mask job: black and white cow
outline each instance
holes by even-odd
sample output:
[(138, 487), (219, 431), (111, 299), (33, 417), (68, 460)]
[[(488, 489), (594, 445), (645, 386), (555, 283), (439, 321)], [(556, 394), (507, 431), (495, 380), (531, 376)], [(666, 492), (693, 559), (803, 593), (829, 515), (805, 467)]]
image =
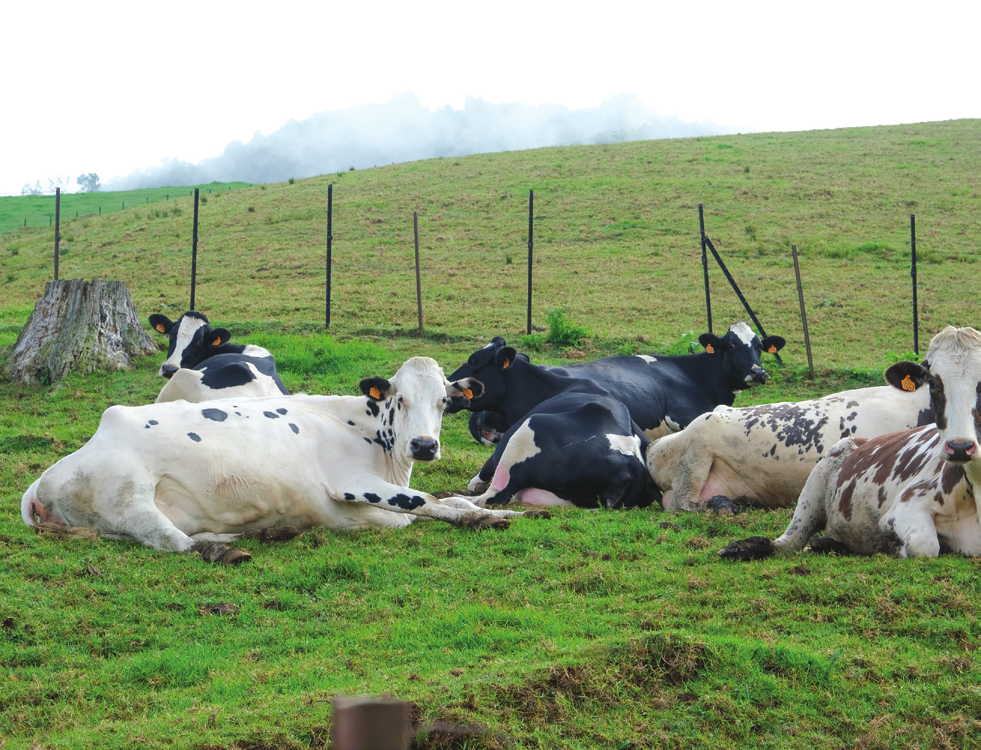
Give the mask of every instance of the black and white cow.
[[(738, 392), (767, 381), (768, 376), (761, 363), (761, 352), (776, 353), (786, 344), (780, 336), (768, 336), (762, 342), (744, 322), (738, 322), (721, 338), (707, 332), (698, 339), (706, 352), (677, 356), (646, 355), (618, 356), (546, 369), (557, 374), (593, 381), (627, 406), (634, 421), (651, 440), (681, 430), (697, 417), (721, 405), (732, 406)], [(474, 353), (468, 361), (452, 375), (453, 380), (468, 377), (475, 357), (479, 360), (482, 351), (504, 349), (507, 342), (496, 336), (486, 348)], [(485, 431), (471, 419), (471, 433), (490, 440), (494, 431)], [(504, 416), (499, 409), (493, 409), (498, 415)], [(534, 399), (536, 393), (526, 394)]]
[[(838, 441), (811, 473), (798, 500), (793, 519), (783, 535), (771, 543), (760, 536), (734, 543), (719, 553), (722, 557), (746, 558), (799, 550), (810, 542), (812, 549), (868, 555), (883, 552), (901, 557), (936, 556), (942, 551), (981, 556), (981, 531), (976, 494), (981, 488), (981, 335), (975, 329), (947, 327), (933, 339), (923, 365), (903, 361), (887, 369), (886, 378), (892, 386), (904, 390), (928, 389), (937, 423), (864, 441), (848, 438)], [(812, 535), (824, 529), (825, 537), (811, 540)]]
[(278, 376), (273, 356), (265, 348), (252, 345), (237, 345), (228, 343), (231, 335), (225, 328), (212, 329), (206, 316), (200, 312), (188, 311), (175, 322), (160, 314), (151, 315), (148, 321), (154, 330), (169, 337), (168, 356), (157, 373), (169, 380), (156, 399), (156, 403), (183, 400), (196, 403), (214, 399), (267, 397), (290, 394)]
[(534, 365), (507, 346), (486, 347), (470, 358), (467, 377), (458, 381), (470, 399), (470, 409), (492, 409), (512, 426), (504, 433), (493, 454), (470, 483), (469, 490), (483, 493), (472, 500), (479, 505), (506, 503), (512, 499), (535, 505), (571, 505), (594, 508), (600, 506), (615, 508), (647, 505), (654, 501), (653, 486), (643, 464), (643, 453), (649, 443), (621, 402), (591, 380), (571, 377)]
[(663, 494), (662, 503), (667, 510), (700, 510), (709, 507), (735, 510), (736, 503), (773, 509), (793, 507), (813, 467), (836, 442), (844, 437), (869, 438), (930, 423), (934, 420), (926, 388), (909, 393), (885, 386), (846, 391), (807, 401), (778, 403), (737, 408), (721, 406), (697, 419), (680, 432), (666, 436), (655, 442), (646, 455), (647, 468)]
[(227, 542), (244, 533), (281, 525), (351, 529), (370, 527), (402, 527), (421, 517), (441, 520), (460, 526), (499, 525), (516, 512), (484, 510), (461, 498), (439, 501), (430, 495), (408, 488), (413, 462), (439, 460), (441, 416), (452, 399), (466, 401), (459, 388), (447, 381), (435, 360), (419, 357), (408, 360), (391, 380), (372, 378), (361, 381), (362, 396), (307, 396), (215, 401), (203, 404), (174, 402), (135, 407), (112, 406), (104, 413), (97, 433), (80, 449), (46, 470), (22, 496), (22, 518), (30, 527), (46, 523), (93, 528), (108, 536), (134, 539), (158, 550), (185, 551), (196, 549), (196, 542)]

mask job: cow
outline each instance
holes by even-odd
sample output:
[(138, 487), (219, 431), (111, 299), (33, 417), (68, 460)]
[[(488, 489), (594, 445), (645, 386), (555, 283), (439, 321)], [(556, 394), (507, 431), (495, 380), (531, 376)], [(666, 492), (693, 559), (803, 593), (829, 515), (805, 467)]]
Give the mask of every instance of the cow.
[(439, 435), (443, 411), (452, 400), (465, 404), (465, 397), (432, 358), (417, 357), (408, 360), (390, 380), (376, 377), (360, 381), (361, 396), (293, 396), (262, 399), (222, 400), (195, 404), (179, 401), (135, 407), (113, 406), (104, 413), (97, 432), (85, 445), (44, 472), (22, 495), (22, 518), (30, 527), (47, 523), (90, 528), (110, 537), (134, 539), (157, 550), (207, 552), (206, 559), (232, 563), (249, 556), (231, 548), (212, 555), (211, 548), (257, 530), (286, 525), (300, 529), (322, 526), (337, 530), (371, 527), (404, 527), (420, 517), (441, 520), (460, 526), (502, 526), (519, 512), (481, 509), (461, 497), (442, 501), (408, 487), (413, 463), (440, 459)]
[(232, 335), (224, 328), (212, 329), (206, 316), (198, 311), (185, 312), (175, 323), (162, 314), (151, 315), (148, 321), (154, 330), (169, 337), (168, 355), (157, 374), (169, 380), (156, 399), (156, 403), (183, 400), (196, 403), (219, 398), (257, 398), (290, 394), (278, 376), (274, 359), (267, 349), (253, 345), (238, 345), (228, 343)]
[[(911, 391), (928, 388), (936, 423), (863, 441), (848, 436), (835, 444), (808, 477), (787, 530), (772, 542), (760, 536), (734, 543), (719, 553), (722, 557), (745, 559), (801, 550), (810, 542), (812, 550), (867, 555), (881, 553), (902, 557), (935, 557), (942, 551), (981, 556), (981, 538), (976, 491), (981, 489), (981, 450), (978, 443), (981, 426), (981, 335), (975, 329), (949, 326), (934, 337), (922, 365), (902, 361), (888, 368), (885, 379), (895, 388)], [(824, 529), (823, 539), (811, 536)]]
[(480, 495), (471, 499), (479, 506), (506, 503), (512, 499), (535, 505), (562, 505), (594, 508), (601, 506), (613, 508), (650, 505), (653, 487), (643, 463), (643, 454), (650, 442), (633, 421), (626, 406), (591, 380), (571, 377), (534, 365), (507, 346), (492, 346), (479, 351), (469, 359), (468, 377), (457, 381), (470, 401), (469, 408), (495, 411), (510, 425), (491, 456), (467, 488)]
[[(761, 341), (744, 322), (736, 322), (722, 338), (706, 332), (698, 338), (706, 352), (676, 356), (627, 355), (545, 369), (560, 375), (593, 381), (627, 406), (633, 419), (650, 440), (681, 430), (697, 417), (721, 405), (732, 406), (739, 391), (767, 382), (768, 376), (761, 363), (761, 352), (776, 353), (785, 346), (785, 339), (771, 335)], [(516, 355), (502, 337), (495, 337), (487, 347), (474, 353), (466, 363), (450, 376), (453, 381), (468, 377), (475, 361), (480, 361), (487, 351), (508, 350), (512, 361)], [(525, 395), (525, 403), (543, 400), (533, 392)], [(471, 421), (471, 432), (481, 434)], [(493, 409), (497, 414), (503, 416), (501, 409)]]
[(741, 504), (773, 509), (793, 507), (812, 469), (832, 445), (844, 437), (868, 438), (933, 422), (927, 389), (906, 393), (888, 385), (840, 392), (810, 401), (778, 403), (738, 408), (721, 406), (697, 419), (681, 431), (657, 440), (646, 455), (647, 468), (663, 495), (662, 502), (666, 510), (701, 510), (707, 508), (736, 512)]

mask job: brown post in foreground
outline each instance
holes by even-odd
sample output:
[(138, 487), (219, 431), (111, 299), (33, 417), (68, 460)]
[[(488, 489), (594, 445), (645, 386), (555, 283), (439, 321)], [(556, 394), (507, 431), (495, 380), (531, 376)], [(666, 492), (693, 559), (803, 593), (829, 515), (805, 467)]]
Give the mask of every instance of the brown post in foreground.
[(813, 380), (815, 376), (813, 365), (809, 334), (804, 302), (797, 250), (796, 245), (792, 245), (792, 251), (801, 313), (805, 342), (806, 351), (809, 367), (810, 379)]
[(333, 702), (332, 731), (332, 750), (406, 750), (411, 732), (409, 703), (393, 699), (374, 699), (362, 697), (353, 698), (335, 695)]

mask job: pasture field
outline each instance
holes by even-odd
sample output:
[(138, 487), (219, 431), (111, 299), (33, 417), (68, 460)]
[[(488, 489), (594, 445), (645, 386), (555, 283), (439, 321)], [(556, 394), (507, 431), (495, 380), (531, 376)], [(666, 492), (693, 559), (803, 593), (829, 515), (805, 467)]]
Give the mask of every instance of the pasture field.
[[(332, 695), (392, 694), (413, 702), (416, 720), (470, 725), (469, 735), (419, 734), (416, 748), (968, 748), (981, 746), (981, 692), (978, 560), (956, 557), (908, 561), (799, 555), (743, 565), (722, 562), (715, 553), (732, 538), (781, 533), (791, 513), (750, 511), (735, 515), (558, 510), (551, 521), (514, 521), (508, 531), (477, 533), (428, 522), (399, 531), (334, 534), (317, 530), (278, 547), (244, 542), (254, 560), (232, 570), (122, 542), (53, 539), (33, 534), (20, 520), (20, 495), (44, 469), (86, 442), (107, 405), (151, 402), (163, 382), (154, 376), (162, 356), (144, 358), (129, 372), (70, 376), (51, 389), (0, 383), (0, 748), (175, 748), (263, 750), (328, 746)], [(621, 352), (666, 352), (686, 334), (706, 330), (696, 204), (705, 203), (706, 228), (766, 329), (787, 339), (782, 365), (766, 360), (774, 382), (739, 396), (736, 405), (805, 398), (881, 382), (882, 369), (912, 348), (908, 237), (909, 213), (917, 214), (922, 347), (945, 324), (973, 325), (981, 210), (978, 177), (981, 120), (903, 126), (570, 147), (420, 162), (211, 194), (201, 207), (197, 307), (241, 341), (273, 350), (286, 387), (312, 393), (353, 393), (361, 376), (390, 375), (410, 355), (432, 355), (449, 372), (497, 333), (520, 346), (525, 320), (527, 190), (535, 189), (535, 324), (542, 327), (552, 306), (592, 332), (575, 347), (531, 351), (534, 361), (554, 363)], [(154, 311), (176, 317), (187, 308), (192, 206), (182, 197), (179, 216), (153, 204), (63, 223), (61, 277), (125, 279), (143, 321)], [(12, 345), (52, 271), (53, 233), (45, 227), (0, 233), (0, 347)], [(442, 462), (416, 468), (412, 485), (430, 491), (463, 487), (490, 452), (470, 439), (464, 414), (444, 419)], [(799, 247), (818, 379), (808, 380), (789, 244)], [(326, 190), (335, 184), (332, 335), (323, 334)], [(416, 333), (411, 212), (419, 211), (426, 332)], [(745, 314), (713, 265), (713, 316), (717, 333)]]

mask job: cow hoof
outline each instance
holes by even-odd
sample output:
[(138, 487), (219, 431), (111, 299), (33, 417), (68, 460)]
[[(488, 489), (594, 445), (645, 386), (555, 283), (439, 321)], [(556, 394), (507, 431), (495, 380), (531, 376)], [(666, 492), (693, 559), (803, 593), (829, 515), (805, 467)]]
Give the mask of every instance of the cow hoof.
[(810, 549), (813, 553), (824, 554), (835, 553), (841, 555), (849, 555), (851, 552), (849, 547), (845, 544), (839, 541), (826, 537), (812, 537), (809, 542)]
[(721, 515), (736, 515), (739, 511), (739, 506), (727, 497), (723, 495), (715, 495), (705, 505), (706, 508), (712, 510)]
[(458, 490), (454, 491), (441, 491), (431, 494), (437, 499), (443, 499), (453, 497), (463, 497), (467, 498), (476, 496), (480, 493), (475, 493), (468, 490)]
[(718, 553), (721, 558), (742, 561), (768, 558), (776, 553), (771, 541), (767, 537), (755, 536), (745, 539), (732, 542)]
[(37, 534), (41, 536), (62, 539), (68, 539), (72, 538), (83, 539), (94, 541), (98, 539), (99, 535), (98, 531), (85, 527), (80, 527), (68, 526), (52, 522), (47, 522), (41, 524), (35, 528)]
[(199, 553), (205, 561), (227, 565), (234, 565), (251, 559), (251, 555), (247, 552), (233, 548), (221, 543), (204, 541), (199, 541), (194, 543), (190, 551)]
[(291, 526), (275, 526), (249, 532), (242, 534), (241, 539), (256, 540), (267, 543), (290, 541), (302, 533), (295, 527)]
[(522, 512), (523, 517), (535, 519), (552, 519), (551, 515), (549, 511), (544, 509), (535, 509)]
[(496, 530), (505, 530), (509, 528), (510, 523), (508, 519), (487, 515), (479, 515), (468, 525), (473, 528), (479, 530), (493, 529)]

